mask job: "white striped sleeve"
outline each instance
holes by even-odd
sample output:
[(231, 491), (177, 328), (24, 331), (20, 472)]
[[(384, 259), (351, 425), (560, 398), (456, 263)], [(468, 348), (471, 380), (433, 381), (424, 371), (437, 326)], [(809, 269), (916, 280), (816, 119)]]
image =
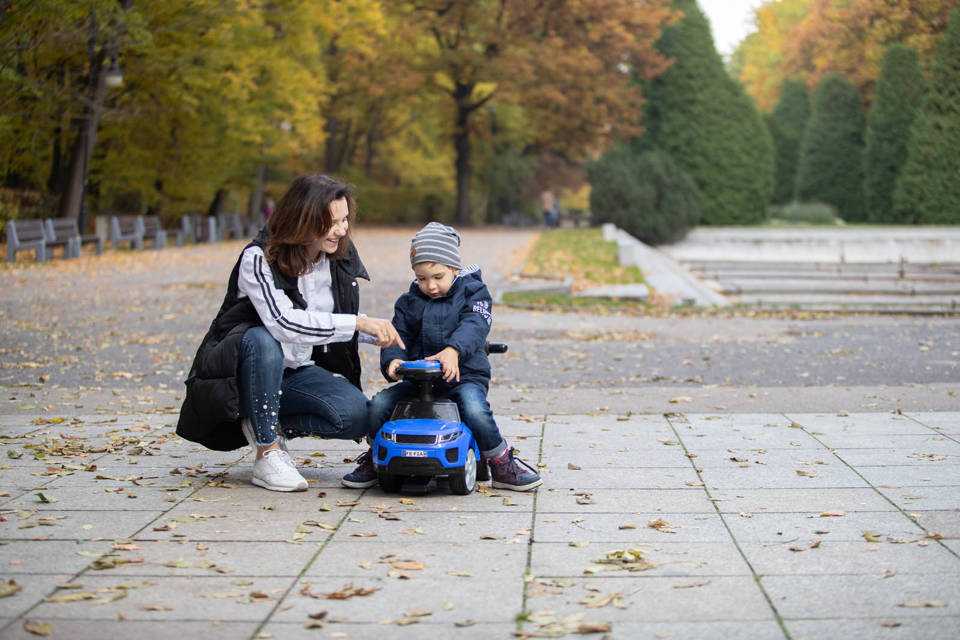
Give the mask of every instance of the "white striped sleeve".
[(350, 340), (356, 330), (356, 316), (349, 314), (336, 314), (322, 311), (297, 309), (283, 290), (276, 287), (272, 274), (260, 247), (248, 247), (242, 257), (238, 281), (239, 292), (249, 297), (265, 327), (274, 338), (282, 343), (319, 345)]

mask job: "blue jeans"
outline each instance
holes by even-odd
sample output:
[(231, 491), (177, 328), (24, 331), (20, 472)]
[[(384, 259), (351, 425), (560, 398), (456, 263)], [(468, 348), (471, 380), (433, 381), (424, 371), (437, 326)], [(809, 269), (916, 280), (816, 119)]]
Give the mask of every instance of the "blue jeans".
[[(495, 457), (506, 450), (507, 446), (499, 430), (486, 397), (487, 391), (482, 385), (467, 381), (451, 386), (441, 383), (433, 385), (440, 395), (445, 395), (456, 403), (462, 420), (471, 429), (484, 458)], [(418, 384), (408, 381), (403, 381), (377, 393), (370, 402), (370, 434), (373, 438), (384, 422), (388, 421), (395, 406), (400, 401), (418, 397)]]
[(241, 342), (241, 359), (239, 370), (241, 414), (250, 419), (259, 445), (270, 445), (278, 439), (280, 429), (285, 437), (317, 436), (325, 438), (352, 439), (363, 437), (368, 429), (368, 401), (364, 394), (345, 379), (315, 365), (310, 365), (294, 369), (284, 369), (281, 346), (264, 327), (254, 327), (245, 332)]

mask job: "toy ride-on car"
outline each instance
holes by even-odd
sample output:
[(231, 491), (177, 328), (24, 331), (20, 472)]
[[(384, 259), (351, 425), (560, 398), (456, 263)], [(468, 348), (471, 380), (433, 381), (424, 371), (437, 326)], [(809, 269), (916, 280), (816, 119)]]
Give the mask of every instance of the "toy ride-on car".
[[(390, 420), (383, 425), (376, 435), (373, 445), (373, 461), (377, 470), (379, 485), (386, 492), (425, 493), (431, 481), (437, 478), (446, 478), (451, 492), (458, 495), (468, 495), (474, 491), (478, 482), (489, 479), (487, 466), (482, 462), (478, 445), (470, 429), (461, 420), (456, 403), (448, 399), (434, 397), (433, 383), (442, 377), (441, 364), (435, 361), (404, 361), (397, 370), (401, 378), (419, 384), (418, 398), (399, 402), (393, 410)], [(505, 353), (508, 345), (490, 343), (485, 346), (488, 353)]]

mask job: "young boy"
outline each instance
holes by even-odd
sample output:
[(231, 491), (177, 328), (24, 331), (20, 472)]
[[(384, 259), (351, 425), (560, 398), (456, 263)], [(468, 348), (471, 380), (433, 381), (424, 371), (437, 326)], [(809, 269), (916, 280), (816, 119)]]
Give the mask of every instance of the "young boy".
[[(412, 266), (416, 279), (408, 291), (396, 301), (393, 322), (407, 349), (389, 348), (381, 350), (381, 370), (388, 381), (397, 381), (397, 367), (404, 360), (425, 359), (439, 361), (443, 372), (442, 381), (437, 382), (438, 390), (456, 403), (463, 421), (472, 431), (480, 449), (482, 460), (490, 466), (493, 487), (521, 491), (531, 490), (543, 484), (540, 476), (528, 465), (515, 457), (500, 433), (486, 398), (491, 372), (485, 346), (492, 321), (491, 298), (477, 266), (463, 267), (460, 256), (460, 236), (454, 228), (431, 221), (413, 237), (410, 253)], [(415, 383), (403, 381), (378, 393), (370, 403), (371, 439), (388, 418), (398, 401), (418, 396)], [(358, 459), (358, 467), (341, 480), (346, 487), (363, 488), (376, 484), (377, 478), (370, 450)]]

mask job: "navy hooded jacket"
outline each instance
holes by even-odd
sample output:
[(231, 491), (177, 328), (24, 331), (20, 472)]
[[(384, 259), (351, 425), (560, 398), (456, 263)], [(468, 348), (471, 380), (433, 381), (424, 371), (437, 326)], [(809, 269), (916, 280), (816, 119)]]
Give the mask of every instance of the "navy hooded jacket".
[(407, 348), (393, 347), (381, 350), (381, 371), (387, 379), (387, 367), (393, 359), (416, 360), (433, 355), (450, 346), (458, 351), (461, 382), (470, 381), (488, 387), (491, 375), (491, 370), (485, 347), (492, 322), (492, 303), (490, 294), (478, 270), (462, 272), (454, 281), (446, 295), (433, 299), (422, 293), (416, 282), (412, 283), (409, 291), (401, 296), (395, 303), (393, 323)]

